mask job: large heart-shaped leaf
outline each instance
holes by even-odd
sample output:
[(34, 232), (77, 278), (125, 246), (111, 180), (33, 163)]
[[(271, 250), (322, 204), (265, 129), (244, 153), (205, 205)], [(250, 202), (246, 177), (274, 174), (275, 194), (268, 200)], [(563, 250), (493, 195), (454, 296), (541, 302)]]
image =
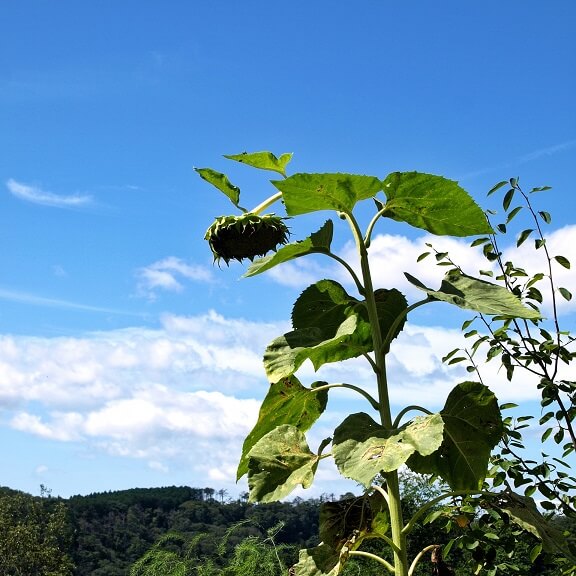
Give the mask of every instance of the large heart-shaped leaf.
[(444, 426), (442, 418), (439, 414), (417, 417), (399, 432), (393, 434), (378, 424), (366, 413), (357, 413), (349, 416), (335, 429), (333, 441), (333, 453), (337, 467), (343, 475), (356, 481), (368, 488), (379, 473), (397, 470), (416, 452), (426, 456), (436, 451), (442, 443)]
[(486, 386), (477, 382), (464, 382), (456, 386), (449, 395), (444, 408), (440, 413), (444, 422), (444, 439), (439, 449), (426, 457), (415, 452), (406, 463), (415, 472), (438, 475), (446, 481), (453, 490), (468, 489), (475, 490), (480, 488), (486, 476), (490, 454), (492, 450), (502, 437), (503, 429), (501, 414), (496, 397)]
[(328, 396), (327, 390), (317, 392), (303, 386), (296, 377), (292, 375), (272, 384), (261, 406), (257, 423), (253, 429), (246, 438), (243, 445), (242, 455), (237, 472), (237, 480), (248, 472), (248, 454), (254, 445), (264, 436), (282, 424), (289, 424), (294, 426), (299, 430), (303, 432), (307, 431), (324, 411), (326, 407)]
[(276, 252), (255, 261), (250, 265), (243, 277), (251, 277), (266, 271), (280, 264), (299, 257), (314, 253), (329, 253), (333, 235), (333, 222), (329, 220), (316, 232), (312, 233), (309, 237), (304, 240), (285, 245)]
[(277, 427), (259, 440), (248, 453), (248, 483), (251, 502), (271, 502), (276, 501), (286, 496), (299, 485), (307, 489), (312, 483), (319, 460), (319, 456), (311, 452), (306, 441), (304, 434), (294, 426), (285, 424)]
[(490, 233), (492, 229), (480, 207), (475, 203), (471, 196), (454, 181), (436, 175), (414, 172), (393, 172), (383, 181), (383, 189), (387, 198), (384, 216), (403, 222), (437, 235), (466, 236)]
[[(296, 372), (303, 362), (309, 358), (316, 369), (324, 364), (356, 357), (373, 350), (372, 334), (365, 303), (349, 296), (341, 285), (331, 280), (323, 280), (307, 288), (299, 297), (293, 307), (292, 319), (294, 330), (274, 340), (267, 348), (264, 355), (264, 365), (269, 381), (275, 382)], [(382, 334), (387, 334), (396, 319), (406, 308), (407, 304), (403, 295), (398, 290), (377, 290), (375, 295)], [(403, 324), (399, 322), (394, 337), (401, 329)]]
[(224, 157), (259, 169), (268, 170), (280, 173), (280, 174), (285, 175), (285, 170), (292, 157), (292, 153), (287, 153), (283, 154), (278, 158), (270, 152), (266, 151), (251, 153), (244, 153), (233, 155), (225, 155)]
[(380, 179), (370, 176), (346, 174), (312, 174), (300, 173), (295, 174), (284, 180), (271, 182), (275, 187), (281, 191), (288, 215), (291, 216), (323, 210), (332, 210), (350, 213), (358, 201), (373, 197), (383, 188)]
[(458, 270), (454, 269), (446, 273), (439, 290), (434, 290), (427, 287), (408, 273), (404, 274), (412, 284), (425, 292), (434, 299), (450, 303), (462, 308), (479, 312), (485, 314), (531, 319), (541, 318), (539, 312), (529, 307), (523, 305), (520, 299), (504, 287), (479, 279), (464, 274)]

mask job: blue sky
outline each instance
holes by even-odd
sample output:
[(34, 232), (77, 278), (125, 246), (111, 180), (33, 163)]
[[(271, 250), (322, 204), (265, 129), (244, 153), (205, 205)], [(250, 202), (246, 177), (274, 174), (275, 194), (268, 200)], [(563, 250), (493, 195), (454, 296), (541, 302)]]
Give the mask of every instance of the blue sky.
[[(553, 190), (536, 198), (552, 214), (551, 245), (576, 261), (573, 172), (576, 161), (576, 39), (576, 4), (561, 0), (546, 7), (534, 1), (466, 3), (453, 1), (270, 2), (105, 0), (97, 2), (23, 0), (0, 4), (0, 241), (0, 438), (0, 484), (37, 493), (42, 482), (62, 496), (112, 489), (178, 484), (244, 490), (232, 481), (242, 439), (252, 424), (267, 387), (259, 359), (266, 344), (286, 328), (292, 301), (307, 284), (336, 271), (325, 261), (313, 260), (288, 266), (267, 277), (239, 281), (241, 266), (218, 270), (202, 238), (213, 217), (230, 212), (230, 203), (198, 178), (192, 168), (209, 166), (225, 172), (242, 188), (243, 204), (254, 205), (271, 192), (266, 176), (224, 160), (221, 155), (260, 150), (295, 153), (290, 172), (361, 172), (381, 177), (397, 169), (430, 172), (456, 179), (484, 206), (486, 191), (497, 181), (518, 175), (527, 188), (548, 184)], [(439, 359), (458, 339), (459, 315), (438, 307), (415, 316), (408, 335), (397, 343), (393, 365), (393, 398), (398, 404), (411, 396), (427, 399), (433, 409), (461, 374), (441, 366)], [(406, 288), (401, 271), (410, 270), (432, 280), (439, 271), (414, 266), (427, 238), (422, 232), (395, 225), (380, 229), (372, 250), (378, 284)], [(323, 438), (341, 421), (352, 400), (344, 397), (321, 422), (313, 441)], [(326, 216), (320, 213), (290, 224), (296, 240), (316, 229)], [(326, 468), (312, 494), (348, 489)], [(329, 368), (327, 377), (369, 379), (364, 367), (353, 363), (350, 368)], [(521, 382), (500, 391), (503, 400), (535, 398), (533, 389)], [(464, 251), (465, 242), (441, 241), (473, 268), (482, 261)], [(338, 227), (335, 245), (342, 255), (351, 254), (343, 228)], [(574, 272), (560, 271), (564, 285), (574, 288)], [(573, 308), (563, 307), (564, 322), (573, 329)], [(315, 375), (306, 367), (302, 379), (307, 382)]]

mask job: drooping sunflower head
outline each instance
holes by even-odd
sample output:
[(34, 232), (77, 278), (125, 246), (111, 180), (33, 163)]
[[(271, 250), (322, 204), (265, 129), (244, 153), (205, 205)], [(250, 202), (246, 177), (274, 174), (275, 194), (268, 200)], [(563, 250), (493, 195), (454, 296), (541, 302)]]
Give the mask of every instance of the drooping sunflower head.
[(209, 244), (213, 254), (215, 263), (223, 259), (227, 264), (234, 259), (240, 262), (245, 259), (252, 261), (255, 257), (263, 256), (272, 250), (276, 250), (279, 245), (288, 243), (289, 229), (284, 223), (284, 219), (273, 214), (259, 215), (252, 213), (246, 213), (239, 216), (223, 216), (216, 219), (206, 232), (205, 237)]

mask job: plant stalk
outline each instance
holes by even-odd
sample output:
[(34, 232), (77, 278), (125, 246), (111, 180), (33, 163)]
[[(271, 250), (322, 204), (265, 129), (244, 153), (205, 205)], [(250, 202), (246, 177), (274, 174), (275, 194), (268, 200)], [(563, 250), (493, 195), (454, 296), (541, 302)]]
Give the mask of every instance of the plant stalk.
[[(383, 347), (383, 339), (380, 327), (366, 244), (357, 222), (352, 214), (344, 213), (351, 228), (356, 244), (359, 253), (363, 283), (365, 291), (365, 301), (372, 334), (375, 369), (378, 387), (378, 395), (379, 411), (381, 422), (385, 429), (391, 430), (393, 425), (387, 381), (386, 366), (386, 359)], [(394, 576), (408, 576), (408, 568), (406, 538), (403, 532), (403, 521), (399, 480), (397, 470), (384, 474), (387, 488), (392, 540), (395, 546), (393, 550), (394, 558)]]
[(260, 204), (250, 211), (250, 213), (257, 215), (259, 214), (271, 205), (282, 198), (282, 192), (277, 192), (265, 200)]

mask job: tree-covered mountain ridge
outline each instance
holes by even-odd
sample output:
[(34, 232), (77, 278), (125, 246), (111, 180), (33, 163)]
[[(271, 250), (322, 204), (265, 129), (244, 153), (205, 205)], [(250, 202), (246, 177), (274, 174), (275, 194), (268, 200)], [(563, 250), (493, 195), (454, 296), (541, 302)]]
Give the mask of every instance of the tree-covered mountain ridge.
[[(276, 537), (277, 542), (305, 546), (317, 544), (319, 506), (321, 502), (335, 498), (332, 494), (309, 500), (297, 498), (291, 502), (257, 505), (248, 503), (246, 493), (231, 499), (225, 489), (168, 486), (153, 488), (135, 488), (73, 496), (69, 498), (54, 497), (42, 486), (42, 496), (34, 496), (6, 487), (0, 487), (0, 574), (67, 576), (124, 576), (129, 574), (130, 568), (161, 536), (174, 531), (188, 538), (205, 533), (200, 552), (207, 556), (217, 556), (218, 545), (230, 527), (239, 524), (230, 538), (230, 546), (251, 535), (259, 535), (281, 522), (283, 527)], [(52, 550), (51, 559), (46, 557), (46, 549)], [(51, 569), (42, 568), (42, 562)]]

